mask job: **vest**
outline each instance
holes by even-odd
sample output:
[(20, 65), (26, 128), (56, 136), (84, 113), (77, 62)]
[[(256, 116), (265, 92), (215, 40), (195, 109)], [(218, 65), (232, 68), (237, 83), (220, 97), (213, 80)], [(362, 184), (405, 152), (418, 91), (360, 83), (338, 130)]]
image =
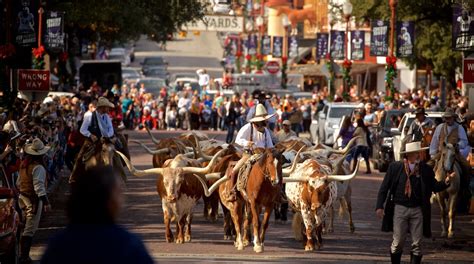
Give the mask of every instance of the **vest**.
[(449, 143), (454, 145), (458, 143), (459, 139), (459, 134), (458, 132), (459, 126), (457, 126), (453, 129), (449, 135), (446, 135), (448, 130), (447, 129), (447, 125), (445, 122), (442, 127), (440, 132), (439, 141), (439, 149), (437, 150), (441, 151), (444, 149), (445, 145), (444, 143)]
[(38, 200), (38, 197), (34, 189), (33, 182), (33, 169), (40, 164), (36, 162), (33, 162), (26, 166), (22, 165), (20, 166), (19, 173), (20, 177), (19, 178), (19, 189), (20, 193), (28, 198), (33, 202)]
[(98, 122), (97, 114), (95, 110), (92, 114), (91, 124), (89, 125), (88, 130), (91, 134), (95, 135), (97, 138), (101, 138), (102, 136)]

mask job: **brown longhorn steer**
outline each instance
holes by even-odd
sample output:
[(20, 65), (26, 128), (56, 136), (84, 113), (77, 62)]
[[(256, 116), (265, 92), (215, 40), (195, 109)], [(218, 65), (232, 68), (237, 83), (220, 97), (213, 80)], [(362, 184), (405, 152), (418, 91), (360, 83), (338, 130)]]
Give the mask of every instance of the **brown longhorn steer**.
[[(247, 209), (252, 216), (254, 251), (258, 253), (262, 253), (264, 249), (263, 242), (264, 244), (265, 233), (269, 223), (269, 219), (276, 200), (280, 196), (282, 178), (282, 174), (289, 174), (296, 167), (297, 159), (295, 159), (293, 164), (290, 169), (282, 170), (281, 165), (281, 161), (282, 157), (280, 153), (270, 149), (260, 150), (256, 151), (260, 153), (257, 160), (253, 165), (248, 176), (247, 186), (245, 187), (246, 197), (241, 196), (234, 202), (228, 202), (229, 193), (232, 187), (232, 183), (227, 179), (232, 167), (228, 167), (225, 177), (221, 178), (208, 189), (205, 181), (198, 177), (204, 189), (205, 196), (210, 196), (218, 187), (220, 197), (225, 207), (231, 211), (232, 220), (233, 220), (236, 232), (236, 238), (235, 245), (238, 250), (243, 250), (248, 243), (246, 243), (248, 239), (246, 229), (248, 226), (248, 219), (243, 220), (243, 208), (246, 203)], [(263, 221), (260, 221), (259, 215), (265, 206)]]
[[(331, 170), (328, 166), (322, 165), (315, 160), (310, 159), (298, 165), (296, 170), (290, 174), (290, 178), (284, 178), (283, 181), (286, 185), (285, 191), (288, 199), (291, 205), (297, 212), (294, 217), (293, 224), (293, 228), (296, 238), (306, 239), (305, 250), (308, 251), (314, 250), (314, 238), (313, 234), (316, 233), (316, 238), (318, 242), (317, 246), (320, 247), (322, 242), (322, 224), (326, 214), (337, 194), (337, 186), (335, 181), (347, 181), (353, 178), (356, 174), (358, 169), (359, 164), (358, 162), (354, 172), (349, 175), (330, 175)], [(302, 228), (301, 219), (304, 224), (304, 229)]]
[(197, 178), (192, 176), (194, 174), (207, 174), (217, 161), (217, 158), (222, 154), (223, 150), (213, 157), (208, 166), (202, 168), (197, 160), (188, 158), (183, 155), (178, 155), (173, 159), (166, 161), (163, 168), (156, 168), (144, 170), (137, 170), (123, 154), (119, 153), (126, 163), (131, 173), (136, 176), (157, 175), (157, 190), (162, 200), (166, 238), (166, 242), (173, 242), (174, 238), (170, 227), (171, 219), (175, 218), (177, 223), (177, 234), (176, 243), (182, 243), (191, 241), (191, 231), (192, 211), (196, 203), (201, 197), (203, 193), (202, 188), (199, 187), (200, 184)]

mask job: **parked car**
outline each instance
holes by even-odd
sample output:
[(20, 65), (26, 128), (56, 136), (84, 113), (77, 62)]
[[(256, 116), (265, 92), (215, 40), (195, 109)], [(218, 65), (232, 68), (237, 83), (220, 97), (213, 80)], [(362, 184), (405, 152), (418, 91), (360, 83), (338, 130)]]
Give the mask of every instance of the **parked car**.
[(169, 79), (170, 75), (168, 71), (164, 68), (160, 67), (150, 67), (147, 72), (146, 77), (155, 77), (163, 79), (167, 82), (167, 84), (169, 83)]
[[(399, 162), (400, 158), (400, 153), (401, 145), (403, 140), (406, 136), (408, 132), (409, 128), (411, 124), (415, 119), (416, 115), (413, 113), (406, 113), (403, 117), (398, 127), (393, 129), (392, 128), (393, 138), (393, 147), (394, 159)], [(442, 118), (443, 112), (426, 112), (428, 118), (432, 119), (437, 126), (443, 122)]]
[(358, 104), (356, 103), (330, 103), (324, 107), (322, 111), (319, 112), (318, 117), (318, 132), (319, 142), (323, 144), (330, 145), (335, 144), (334, 139), (338, 136), (334, 134), (339, 130), (342, 117), (351, 115), (354, 109), (356, 109)]
[(150, 68), (154, 68), (161, 67), (167, 70), (168, 62), (163, 59), (165, 58), (161, 57), (146, 57), (142, 63), (141, 62), (142, 68), (142, 73), (146, 76), (149, 69)]
[(213, 5), (212, 9), (214, 13), (225, 14), (229, 14), (229, 13), (231, 10), (230, 0), (212, 0), (211, 3)]
[(130, 61), (133, 62), (134, 62), (135, 58), (135, 42), (133, 41), (128, 41), (130, 42), (122, 43), (114, 43), (112, 47), (113, 48), (121, 48), (125, 49), (126, 55), (127, 53), (130, 58)]
[(122, 68), (122, 79), (124, 82), (131, 83), (136, 83), (142, 77), (138, 70), (137, 70), (133, 68)]
[(131, 61), (131, 59), (129, 55), (124, 48), (112, 48), (108, 55), (108, 60), (117, 60), (121, 62), (122, 66), (126, 67), (130, 65)]
[(170, 79), (170, 82), (173, 87), (176, 86), (177, 82), (182, 82), (183, 84), (191, 82), (198, 82), (198, 77), (196, 73), (175, 73), (177, 74), (173, 74)]
[(17, 202), (17, 195), (13, 187), (13, 180), (8, 178), (5, 172), (3, 165), (0, 165), (0, 263), (18, 263), (19, 251), (20, 225), (20, 215), (17, 211), (15, 205)]
[(146, 78), (142, 78), (138, 81), (137, 85), (139, 88), (142, 82), (145, 86), (145, 89), (146, 93), (150, 93), (157, 97), (159, 96), (162, 87), (168, 88), (164, 79), (151, 77), (144, 77)]
[(398, 129), (399, 122), (398, 118), (403, 116), (409, 109), (402, 109), (400, 110), (388, 110), (383, 112), (380, 122), (377, 126), (373, 127), (372, 146), (373, 147), (372, 156), (374, 163), (375, 169), (377, 169), (381, 172), (386, 172), (388, 167), (389, 163), (393, 161), (394, 159), (392, 144), (394, 134), (392, 133), (393, 129)]

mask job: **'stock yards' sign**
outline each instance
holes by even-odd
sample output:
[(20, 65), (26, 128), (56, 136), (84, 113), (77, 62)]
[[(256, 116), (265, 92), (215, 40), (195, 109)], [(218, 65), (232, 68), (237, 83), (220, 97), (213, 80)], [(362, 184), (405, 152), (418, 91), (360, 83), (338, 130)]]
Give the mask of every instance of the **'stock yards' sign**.
[(23, 91), (32, 91), (36, 92), (41, 91), (48, 91), (50, 87), (50, 72), (46, 70), (39, 70), (23, 69), (19, 69), (18, 72), (18, 90)]
[(244, 18), (241, 16), (216, 15), (206, 15), (200, 20), (190, 23), (186, 24), (185, 26), (187, 30), (196, 31), (210, 31), (231, 32), (244, 32)]

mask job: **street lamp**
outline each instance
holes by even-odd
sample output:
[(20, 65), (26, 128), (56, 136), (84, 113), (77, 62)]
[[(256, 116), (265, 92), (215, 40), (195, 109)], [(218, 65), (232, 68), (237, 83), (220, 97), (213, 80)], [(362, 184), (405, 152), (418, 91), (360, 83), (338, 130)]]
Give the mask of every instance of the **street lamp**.
[(282, 63), (281, 76), (281, 85), (283, 89), (286, 89), (287, 85), (287, 74), (286, 72), (287, 68), (288, 40), (288, 27), (290, 26), (290, 22), (287, 15), (282, 15), (282, 24), (284, 28), (283, 41), (283, 52), (281, 59)]
[[(333, 59), (330, 48), (327, 53), (327, 57), (328, 59), (326, 62), (326, 66), (329, 72), (328, 84), (328, 88), (331, 100), (332, 99), (333, 99), (335, 95), (334, 77), (333, 68), (333, 63), (334, 63)], [(329, 33), (329, 45), (332, 41), (331, 36), (331, 33), (336, 22), (336, 18), (334, 13), (333, 12), (329, 12), (328, 17), (328, 21), (330, 29)]]
[(345, 0), (342, 6), (342, 9), (344, 17), (346, 21), (345, 39), (345, 43), (344, 56), (345, 57), (343, 65), (344, 72), (343, 73), (343, 93), (348, 91), (350, 83), (350, 76), (351, 64), (352, 64), (348, 58), (348, 42), (349, 44), (348, 38), (349, 26), (350, 18), (352, 14), (352, 11), (353, 7), (350, 1), (351, 0)]

